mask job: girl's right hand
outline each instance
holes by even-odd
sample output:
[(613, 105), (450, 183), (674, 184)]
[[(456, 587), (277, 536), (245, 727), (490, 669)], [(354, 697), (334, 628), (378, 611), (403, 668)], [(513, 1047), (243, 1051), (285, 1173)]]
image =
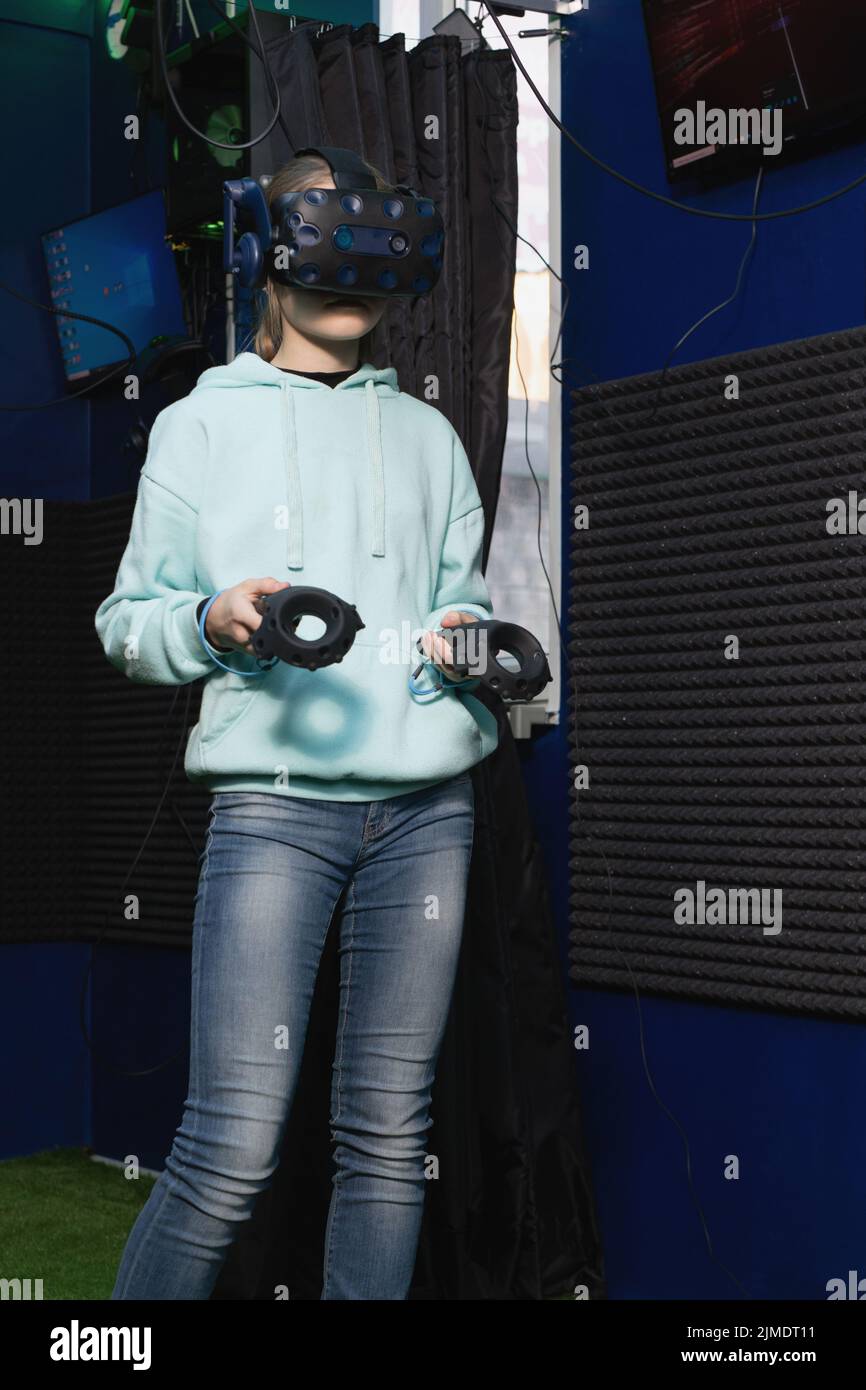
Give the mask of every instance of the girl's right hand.
[(262, 595), (272, 594), (292, 586), (287, 582), (268, 577), (257, 579), (251, 578), (223, 591), (210, 607), (205, 623), (205, 633), (212, 646), (219, 648), (233, 648), (254, 654), (251, 638), (261, 625), (262, 616), (255, 606), (254, 600)]

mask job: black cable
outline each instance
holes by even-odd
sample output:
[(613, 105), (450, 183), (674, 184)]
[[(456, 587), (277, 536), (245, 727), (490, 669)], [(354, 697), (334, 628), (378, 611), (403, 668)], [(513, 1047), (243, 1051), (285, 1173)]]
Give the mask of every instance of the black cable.
[(674, 200), (643, 185), (623, 174), (593, 154), (560, 122), (531, 78), (488, 0), (481, 0), (493, 20), (523, 77), (549, 118), (561, 133), (578, 151), (581, 155), (610, 176), (641, 194), (665, 205), (687, 214), (719, 220), (739, 222), (769, 221), (802, 214), (827, 204), (866, 183), (866, 174), (858, 177), (842, 187), (811, 202), (775, 212), (762, 214), (756, 219), (750, 214), (728, 213), (700, 208)]
[(169, 345), (152, 363), (143, 376), (143, 383), (148, 384), (162, 379), (164, 368), (176, 358), (189, 354), (200, 354), (208, 363), (210, 367), (217, 366), (216, 359), (202, 338), (186, 339)]
[[(723, 1271), (749, 1300), (749, 1292), (738, 1278), (715, 1254), (707, 1221), (694, 1186), (690, 1145), (686, 1129), (659, 1096), (650, 1070), (646, 1053), (646, 1043), (640, 994), (631, 966), (618, 944), (609, 925), (607, 931), (613, 945), (627, 970), (635, 998), (638, 1017), (640, 1048), (643, 1066), (651, 1094), (662, 1111), (667, 1116), (682, 1138), (685, 1154), (687, 1185), (700, 1222), (710, 1259)], [(613, 877), (605, 852), (599, 844), (598, 850), (605, 864), (611, 908), (610, 917), (613, 910)], [(593, 844), (593, 837), (589, 834), (586, 839)], [(579, 818), (576, 814), (575, 819), (579, 825)]]
[[(527, 464), (537, 492), (537, 526), (536, 539), (539, 558), (548, 588), (560, 645), (564, 659), (564, 671), (568, 671), (568, 653), (565, 643), (554, 590), (545, 562), (541, 544), (541, 531), (543, 508), (543, 500), (539, 481), (532, 465), (528, 441), (529, 406), (528, 393), (519, 358), (519, 337), (516, 315), (514, 321), (515, 347), (515, 359), (525, 397), (524, 426), (524, 450)], [(487, 141), (488, 111), (488, 95), (480, 78), (479, 65), (476, 61), (474, 68), (474, 80), (480, 94), (484, 114), (481, 129), (481, 141), (488, 167), (489, 196), (495, 209), (514, 236), (528, 245), (563, 285), (562, 279), (552, 269), (538, 250), (520, 234), (496, 196), (492, 162)], [(561, 335), (565, 310), (564, 305), (560, 318), (560, 324), (557, 344)], [(500, 229), (496, 226), (500, 237), (500, 246), (504, 254), (508, 253), (502, 241)], [(568, 297), (567, 287), (563, 286)]]
[[(145, 187), (144, 194), (153, 191), (153, 186), (150, 176), (148, 149), (150, 106), (149, 97), (151, 91), (147, 74), (142, 74), (139, 80), (136, 96), (136, 116), (138, 120), (138, 137), (130, 176), (137, 187), (139, 166), (143, 166)], [(148, 94), (148, 100), (144, 99), (146, 90)]]
[[(748, 1291), (737, 1277), (715, 1254), (705, 1214), (695, 1190), (692, 1171), (690, 1143), (685, 1128), (659, 1096), (647, 1061), (645, 1035), (640, 992), (631, 967), (616, 939), (612, 926), (608, 922), (607, 935), (616, 953), (623, 963), (628, 974), (634, 995), (637, 1012), (641, 1055), (648, 1086), (655, 1101), (677, 1130), (683, 1141), (685, 1153), (687, 1185), (701, 1224), (709, 1256), (748, 1298)], [(515, 317), (515, 357), (526, 400), (525, 431), (525, 449), (527, 461), (538, 491), (539, 505), (539, 537), (541, 520), (541, 494), (537, 479), (529, 458), (528, 441), (528, 394), (519, 361), (519, 341)], [(566, 685), (568, 689), (569, 659), (557, 615), (557, 626), (565, 657)], [(604, 859), (608, 874), (610, 900), (613, 905), (613, 884), (612, 875), (603, 850), (599, 847), (599, 852)], [(574, 823), (582, 831), (579, 815), (575, 809)], [(550, 580), (542, 557), (542, 566), (552, 595)], [(587, 839), (592, 843), (593, 837), (588, 834)], [(700, 322), (706, 321), (707, 315)], [(539, 251), (538, 256), (544, 260)]]
[(59, 309), (34, 300), (14, 289), (4, 281), (0, 281), (0, 288), (14, 297), (34, 307), (57, 316), (66, 317), (94, 324), (114, 334), (122, 340), (126, 346), (129, 354), (125, 361), (95, 381), (78, 390), (50, 401), (29, 405), (0, 405), (0, 411), (35, 411), (52, 407), (84, 395), (103, 385), (114, 376), (132, 367), (136, 360), (137, 355), (134, 343), (122, 330), (100, 319), (65, 309)]
[[(637, 1012), (641, 1058), (650, 1093), (662, 1111), (678, 1131), (684, 1144), (687, 1185), (701, 1225), (709, 1257), (748, 1298), (748, 1291), (739, 1279), (715, 1254), (707, 1221), (694, 1185), (689, 1138), (684, 1127), (658, 1094), (648, 1063), (640, 992), (631, 967), (616, 938), (611, 925), (613, 898), (613, 877), (603, 849), (598, 846), (607, 870), (611, 911), (608, 919), (607, 934), (615, 951), (625, 966), (633, 990)], [(483, 97), (482, 145), (487, 158), (491, 202), (514, 235), (530, 247), (559, 282), (566, 296), (560, 317), (559, 327), (551, 358), (551, 374), (559, 382), (553, 371), (553, 357), (563, 332), (565, 313), (570, 296), (562, 277), (553, 269), (533, 244), (521, 236), (494, 194), (495, 183), (487, 142), (487, 96), (475, 64), (475, 81)], [(519, 341), (516, 315), (514, 321), (515, 345), (515, 359), (525, 398), (524, 447), (527, 461), (538, 495), (538, 519), (537, 542), (540, 558), (550, 592), (560, 641), (565, 658), (566, 691), (569, 689), (570, 664), (554, 599), (553, 590), (541, 550), (540, 538), (542, 498), (539, 483), (531, 463), (528, 441), (528, 393), (519, 358)], [(738, 294), (747, 261), (754, 247), (757, 226), (753, 223), (752, 239), (742, 260), (735, 293), (724, 303), (729, 303)], [(691, 333), (711, 315), (707, 314), (682, 337), (669, 355), (668, 361)], [(753, 206), (755, 210), (762, 179), (759, 171)], [(575, 824), (582, 830), (579, 814), (576, 807)], [(576, 692), (572, 690), (575, 710), (577, 707)], [(591, 843), (594, 837), (587, 835)], [(720, 305), (712, 314), (725, 305)]]
[[(85, 1043), (95, 1060), (115, 1075), (132, 1078), (151, 1075), (173, 1064), (187, 1050), (187, 1041), (166, 1060), (148, 1068), (133, 1070), (118, 1068), (105, 1059), (93, 1043), (88, 1033), (86, 1023), (86, 999), (88, 982), (93, 968), (93, 952), (102, 943), (111, 921), (110, 912), (106, 912), (101, 932), (92, 944), (88, 961), (82, 980), (79, 1008), (79, 1024)], [(161, 811), (173, 779), (187, 731), (192, 692), (192, 683), (188, 685), (186, 705), (183, 716), (180, 736), (176, 746), (171, 766), (145, 836), (120, 888), (118, 896), (122, 898), (127, 885), (148, 843)], [(160, 762), (167, 738), (167, 731), (182, 688), (178, 687), (165, 720), (163, 739), (154, 761), (155, 766)], [(172, 801), (172, 809), (178, 818), (197, 857), (198, 851), (188, 829)]]
[[(745, 272), (755, 248), (759, 218), (753, 218), (752, 235), (741, 260), (734, 290), (730, 296), (700, 317), (680, 338), (671, 350), (662, 369), (661, 377), (656, 392), (656, 400), (648, 418), (648, 423), (654, 419), (667, 372), (676, 353), (693, 333), (713, 316), (732, 303), (740, 294), (743, 284)], [(568, 362), (577, 361), (597, 385), (603, 385), (602, 379), (581, 358), (567, 357), (551, 363), (551, 373), (561, 386), (566, 386), (564, 378), (556, 374), (558, 369), (563, 369)], [(757, 177), (753, 198), (753, 212), (756, 212), (763, 180), (763, 165)], [(601, 408), (606, 418), (616, 421), (600, 400), (594, 403)], [(565, 294), (568, 295), (568, 288), (554, 270), (548, 266), (552, 273), (559, 281)], [(584, 389), (587, 383), (582, 381), (575, 386), (576, 390)], [(554, 350), (561, 336), (563, 312), (560, 324), (560, 330)]]
[(157, 30), (157, 47), (164, 86), (177, 115), (184, 125), (195, 135), (209, 145), (233, 151), (249, 149), (260, 143), (270, 134), (280, 117), (281, 105), (279, 87), (274, 78), (269, 64), (264, 57), (264, 46), (254, 3), (247, 8), (261, 48), (260, 56), (265, 71), (273, 86), (275, 108), (270, 123), (264, 131), (254, 139), (245, 142), (229, 143), (213, 139), (193, 125), (182, 111), (171, 84), (165, 49), (165, 35), (163, 21), (163, 0), (156, 0), (154, 8)]
[[(259, 59), (266, 73), (270, 77), (273, 88), (278, 93), (278, 85), (273, 73), (263, 39), (259, 36), (262, 45), (260, 49), (255, 46), (246, 31), (218, 5), (215, 0), (208, 0), (209, 7), (225, 22)], [(280, 106), (277, 111), (280, 125), (290, 150), (293, 155), (295, 147)]]
[(726, 299), (700, 317), (679, 339), (666, 358), (656, 392), (656, 398), (647, 422), (652, 423), (656, 414), (669, 367), (674, 356), (693, 333), (713, 316), (734, 302), (738, 296), (742, 287), (745, 272), (753, 254), (756, 242), (758, 226), (757, 210), (763, 178), (763, 166), (760, 166), (754, 190), (752, 232), (751, 237), (741, 260), (734, 290)]

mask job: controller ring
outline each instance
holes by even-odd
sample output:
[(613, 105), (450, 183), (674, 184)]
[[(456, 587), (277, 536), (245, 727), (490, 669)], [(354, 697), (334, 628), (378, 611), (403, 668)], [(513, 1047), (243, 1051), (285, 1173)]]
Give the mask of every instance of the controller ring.
[[(443, 631), (449, 641), (451, 652), (449, 664), (457, 675), (476, 678), (504, 700), (525, 701), (535, 698), (553, 678), (541, 643), (529, 631), (516, 624), (495, 619), (467, 622)], [(502, 649), (517, 658), (520, 667), (516, 673), (498, 662), (495, 654)], [(477, 644), (471, 651), (468, 639), (469, 633), (484, 633), (480, 652)]]
[[(262, 615), (262, 623), (252, 637), (252, 645), (257, 657), (263, 660), (280, 660), (289, 665), (313, 671), (342, 661), (352, 646), (356, 635), (365, 626), (354, 607), (327, 590), (308, 586), (292, 586), (274, 594), (262, 596), (254, 605)], [(314, 640), (297, 636), (297, 626), (304, 614), (317, 617), (325, 624), (325, 632)]]

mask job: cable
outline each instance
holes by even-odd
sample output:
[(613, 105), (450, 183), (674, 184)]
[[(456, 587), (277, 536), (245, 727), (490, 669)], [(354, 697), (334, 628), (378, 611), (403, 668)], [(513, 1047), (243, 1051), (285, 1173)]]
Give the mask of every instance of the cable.
[(684, 333), (668, 354), (662, 370), (656, 393), (656, 398), (647, 422), (651, 423), (654, 419), (658, 408), (668, 369), (674, 356), (693, 333), (713, 316), (734, 302), (741, 290), (746, 269), (751, 259), (756, 244), (758, 225), (757, 210), (763, 178), (763, 165), (757, 175), (753, 199), (753, 217), (751, 237), (741, 260), (734, 290), (726, 299), (703, 315)]
[[(613, 902), (613, 877), (604, 850), (598, 846), (607, 870), (611, 911), (608, 915), (607, 935), (627, 971), (634, 995), (637, 1012), (641, 1058), (649, 1090), (658, 1106), (680, 1134), (684, 1146), (687, 1185), (700, 1222), (709, 1257), (748, 1299), (748, 1291), (739, 1279), (715, 1254), (707, 1221), (694, 1185), (690, 1144), (685, 1128), (658, 1094), (648, 1063), (640, 992), (631, 967), (616, 939), (611, 923)], [(482, 145), (487, 159), (491, 202), (514, 235), (530, 247), (559, 282), (565, 294), (557, 335), (551, 357), (550, 370), (555, 379), (553, 359), (563, 331), (565, 314), (570, 296), (562, 277), (553, 269), (533, 244), (520, 235), (496, 197), (492, 164), (487, 143), (487, 95), (475, 64), (475, 81), (483, 98)], [(538, 508), (537, 547), (551, 596), (560, 643), (565, 656), (565, 672), (566, 686), (577, 708), (576, 692), (569, 689), (570, 662), (565, 645), (550, 578), (543, 557), (540, 539), (542, 507), (541, 489), (530, 459), (528, 439), (529, 402), (527, 389), (521, 366), (516, 315), (514, 321), (515, 359), (525, 397), (524, 446), (527, 463), (537, 490)], [(755, 245), (756, 225), (753, 219), (752, 237), (742, 261), (735, 291), (726, 303), (730, 303), (739, 291), (746, 264)], [(682, 337), (669, 355), (668, 362), (687, 337), (711, 315), (707, 314)], [(761, 170), (756, 185), (753, 206), (755, 211), (761, 184)], [(579, 814), (575, 809), (575, 824), (581, 829)], [(720, 304), (711, 314), (725, 306)], [(593, 843), (592, 834), (585, 837)]]
[(763, 214), (756, 219), (750, 214), (737, 214), (699, 208), (680, 202), (647, 187), (623, 174), (593, 154), (562, 124), (547, 103), (527, 71), (494, 10), (488, 0), (480, 0), (484, 5), (508, 48), (516, 65), (545, 112), (560, 132), (578, 151), (581, 155), (603, 171), (627, 186), (653, 200), (687, 214), (719, 220), (736, 222), (769, 221), (802, 214), (828, 204), (866, 183), (866, 173), (840, 188), (813, 201), (796, 207)]
[[(279, 88), (268, 58), (265, 44), (259, 32), (261, 48), (256, 48), (246, 31), (224, 10), (212, 0), (208, 0), (209, 6), (236, 34), (258, 58), (270, 79), (275, 92), (279, 95)], [(290, 151), (294, 154), (295, 145), (279, 105), (278, 119)], [(241, 148), (237, 146), (232, 148)]]
[(122, 330), (100, 319), (68, 310), (61, 310), (34, 300), (14, 289), (4, 281), (0, 281), (0, 289), (25, 303), (56, 316), (66, 317), (94, 324), (114, 334), (122, 340), (128, 349), (128, 356), (126, 360), (96, 381), (90, 383), (81, 389), (50, 401), (29, 405), (0, 405), (1, 411), (37, 411), (55, 406), (84, 395), (102, 385), (120, 372), (125, 371), (135, 363), (137, 355), (134, 343)]
[[(703, 315), (681, 336), (666, 358), (656, 392), (656, 399), (648, 418), (648, 424), (655, 418), (667, 372), (676, 353), (693, 333), (713, 316), (735, 301), (741, 291), (746, 269), (751, 259), (756, 244), (758, 217), (753, 218), (752, 235), (741, 260), (734, 290), (729, 297)], [(602, 380), (587, 364), (577, 357), (567, 357), (551, 363), (551, 374), (562, 387), (566, 384), (562, 376), (556, 375), (557, 369), (562, 369), (567, 362), (578, 361), (598, 385), (603, 385)], [(763, 180), (763, 165), (758, 174), (753, 199), (753, 212), (756, 212)], [(600, 406), (606, 418), (616, 420), (599, 400), (595, 404)], [(552, 268), (548, 267), (560, 283), (565, 294), (569, 293), (568, 288)], [(560, 329), (555, 346), (558, 345), (562, 330), (563, 311), (560, 323)], [(581, 381), (575, 389), (583, 389), (587, 383)]]
[[(178, 117), (189, 130), (207, 144), (219, 148), (235, 151), (249, 149), (260, 143), (270, 134), (280, 117), (281, 105), (279, 87), (274, 78), (269, 64), (264, 57), (264, 46), (254, 3), (249, 5), (249, 14), (261, 47), (260, 55), (266, 75), (272, 82), (275, 105), (274, 113), (267, 128), (256, 138), (246, 142), (228, 143), (211, 138), (192, 124), (183, 112), (172, 88), (165, 50), (165, 34), (163, 20), (163, 0), (156, 0), (154, 8), (157, 31), (157, 45), (163, 82), (168, 95)], [(229, 23), (228, 16), (222, 15)]]
[[(564, 670), (568, 670), (569, 655), (565, 643), (554, 590), (545, 561), (541, 545), (541, 531), (543, 511), (543, 500), (540, 485), (531, 461), (528, 440), (529, 408), (528, 392), (520, 363), (519, 337), (516, 314), (513, 319), (515, 340), (515, 359), (525, 399), (524, 426), (524, 448), (527, 464), (537, 492), (537, 527), (536, 538), (539, 558), (549, 592), (558, 636), (564, 659)], [(487, 161), (489, 187), (491, 202), (512, 233), (531, 248), (552, 274), (563, 284), (561, 276), (556, 274), (538, 250), (520, 234), (495, 195), (495, 182), (487, 138), (488, 116), (488, 95), (480, 78), (479, 63), (474, 64), (474, 82), (481, 96), (484, 114), (482, 122), (482, 146)], [(561, 336), (565, 310), (563, 306), (556, 344)], [(500, 235), (500, 245), (505, 255), (509, 251), (502, 242), (501, 230)]]
[(195, 39), (200, 39), (200, 31), (191, 5), (190, 0), (184, 0), (184, 5), (193, 33)]
[[(610, 926), (607, 926), (607, 935), (627, 972), (634, 995), (638, 1013), (640, 1048), (645, 1074), (653, 1098), (678, 1131), (684, 1145), (687, 1183), (692, 1201), (698, 1215), (709, 1256), (742, 1292), (747, 1299), (751, 1296), (738, 1277), (715, 1254), (707, 1221), (695, 1189), (692, 1168), (690, 1143), (685, 1128), (658, 1095), (647, 1060), (645, 1034), (639, 989), (628, 959), (622, 951)], [(737, 298), (742, 288), (746, 269), (752, 257), (756, 242), (758, 220), (756, 216), (763, 178), (763, 166), (759, 169), (754, 191), (752, 233), (740, 263), (735, 287), (731, 295), (699, 318), (680, 338), (671, 350), (665, 362), (657, 390), (656, 399), (649, 416), (650, 421), (655, 417), (668, 368), (677, 351), (697, 329)], [(601, 844), (596, 846), (605, 864), (612, 917), (613, 894), (613, 875)], [(586, 839), (591, 845), (595, 843), (592, 834), (587, 834)], [(580, 826), (579, 816), (575, 815), (575, 821)]]
[(177, 358), (193, 354), (201, 355), (207, 362), (210, 367), (217, 366), (216, 359), (201, 337), (185, 339), (169, 345), (150, 365), (145, 371), (142, 378), (143, 384), (149, 384), (153, 381), (163, 379), (165, 368)]
[[(115, 1075), (134, 1078), (153, 1074), (173, 1064), (186, 1050), (187, 1042), (166, 1060), (148, 1068), (132, 1070), (118, 1068), (106, 1060), (94, 1045), (88, 1033), (86, 1023), (86, 999), (88, 983), (93, 967), (93, 952), (101, 944), (110, 924), (110, 913), (106, 912), (101, 932), (92, 944), (89, 959), (82, 978), (79, 1008), (79, 1023), (83, 1038), (94, 1059)], [(188, 689), (180, 736), (177, 743), (169, 772), (144, 838), (120, 888), (119, 897), (123, 896), (124, 891), (148, 843), (168, 793), (177, 766), (180, 753), (186, 735), (192, 694), (192, 683)], [(165, 720), (163, 740), (154, 760), (156, 766), (161, 759), (169, 726), (180, 692), (178, 687)], [(197, 858), (198, 853), (188, 829), (173, 804), (172, 808), (180, 820)]]
[(152, 191), (153, 185), (150, 178), (148, 151), (149, 123), (149, 101), (143, 104), (145, 88), (150, 92), (146, 74), (142, 74), (139, 79), (136, 95), (135, 113), (138, 121), (138, 135), (130, 172), (130, 178), (135, 186), (135, 193), (139, 196), (138, 181), (139, 166), (143, 166), (145, 188), (144, 193)]
[[(741, 1281), (715, 1254), (707, 1221), (694, 1186), (690, 1145), (686, 1129), (658, 1095), (647, 1060), (645, 1035), (640, 994), (631, 966), (618, 944), (609, 925), (607, 931), (615, 950), (621, 959), (628, 973), (634, 994), (638, 1017), (640, 1048), (643, 1066), (651, 1094), (662, 1111), (669, 1119), (682, 1138), (685, 1154), (687, 1185), (701, 1225), (710, 1259), (723, 1271), (749, 1300), (750, 1294)], [(598, 851), (605, 863), (612, 916), (613, 900), (613, 876), (604, 851), (599, 844)], [(592, 834), (586, 838), (593, 843)]]

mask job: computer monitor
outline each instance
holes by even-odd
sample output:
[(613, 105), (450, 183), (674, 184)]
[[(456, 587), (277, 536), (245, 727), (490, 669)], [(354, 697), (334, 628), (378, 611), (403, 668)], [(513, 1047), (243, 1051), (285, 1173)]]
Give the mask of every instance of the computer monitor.
[[(763, 157), (758, 143), (723, 144), (707, 137), (688, 149), (674, 139), (677, 112), (703, 110), (776, 112), (782, 153), (804, 155), (846, 133), (853, 138), (863, 133), (866, 110), (866, 0), (643, 0), (669, 179), (743, 175)], [(765, 163), (772, 169), (772, 156)]]
[[(97, 214), (77, 220), (44, 234), (42, 240), (50, 287), (51, 306), (96, 317), (124, 331), (140, 353), (157, 338), (187, 333), (174, 254), (165, 240), (165, 205), (162, 191), (158, 189)], [(122, 340), (99, 326), (61, 315), (56, 320), (66, 381), (71, 386), (89, 378), (96, 380), (127, 357)]]

